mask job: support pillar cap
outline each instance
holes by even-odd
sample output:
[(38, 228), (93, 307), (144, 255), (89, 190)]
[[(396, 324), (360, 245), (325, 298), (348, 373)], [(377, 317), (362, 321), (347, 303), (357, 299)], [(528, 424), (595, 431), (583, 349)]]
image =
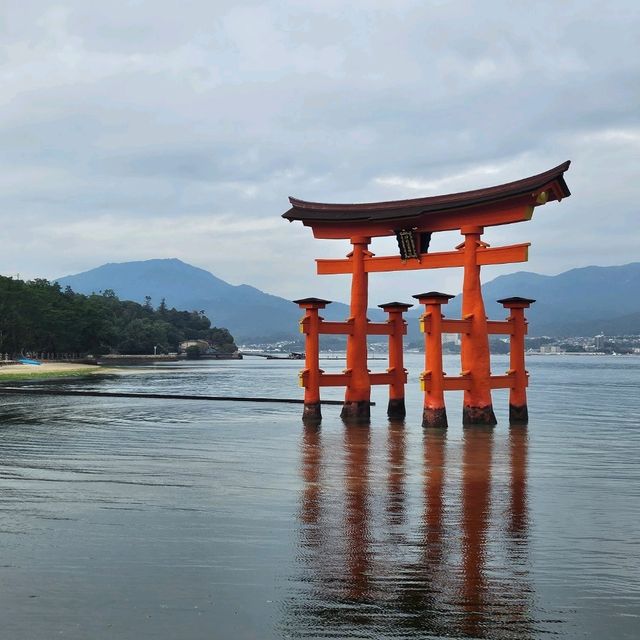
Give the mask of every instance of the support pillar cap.
[(323, 309), (327, 304), (331, 304), (332, 301), (322, 299), (313, 297), (299, 299), (292, 302), (298, 305), (302, 308), (315, 309)]
[(497, 302), (501, 304), (506, 308), (528, 308), (532, 304), (536, 302), (536, 300), (527, 298), (514, 296), (497, 300)]
[(413, 304), (405, 303), (395, 301), (378, 305), (378, 307), (386, 311), (393, 310), (397, 310), (406, 311), (413, 306)]
[(425, 304), (429, 303), (434, 304), (447, 304), (451, 299), (456, 297), (453, 295), (435, 291), (431, 291), (426, 293), (416, 294), (411, 297), (418, 299), (421, 304)]

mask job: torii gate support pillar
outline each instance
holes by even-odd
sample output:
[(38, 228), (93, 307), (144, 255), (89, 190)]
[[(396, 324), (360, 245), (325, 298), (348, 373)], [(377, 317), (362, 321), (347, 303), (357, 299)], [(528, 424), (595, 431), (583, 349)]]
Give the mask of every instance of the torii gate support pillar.
[(301, 383), (305, 387), (304, 397), (303, 422), (321, 422), (320, 380), (322, 372), (319, 366), (319, 346), (320, 324), (322, 319), (319, 315), (319, 310), (324, 308), (330, 301), (317, 298), (306, 298), (294, 301), (301, 308), (305, 310), (305, 315), (300, 323), (301, 332), (305, 334), (305, 369), (300, 373)]
[(525, 336), (527, 332), (527, 323), (523, 312), (536, 300), (518, 297), (512, 297), (499, 300), (497, 301), (510, 311), (510, 315), (508, 319), (512, 326), (510, 337), (510, 367), (509, 374), (514, 376), (514, 385), (510, 388), (509, 403), (509, 419), (511, 424), (526, 424), (528, 420), (528, 412), (526, 390), (528, 383), (528, 374), (525, 368)]
[(422, 426), (433, 428), (447, 428), (448, 424), (444, 396), (444, 379), (442, 345), (442, 317), (441, 306), (448, 303), (454, 296), (437, 292), (429, 292), (412, 296), (419, 300), (420, 304), (425, 305), (425, 312), (420, 319), (421, 328), (425, 336), (425, 369), (421, 376), (421, 382), (425, 392), (424, 401)]
[(402, 419), (406, 417), (405, 396), (405, 385), (407, 377), (407, 371), (404, 367), (403, 348), (403, 337), (407, 331), (407, 324), (402, 315), (413, 305), (397, 302), (377, 305), (389, 314), (387, 322), (390, 327), (390, 332), (388, 338), (388, 349), (389, 367), (387, 371), (391, 377), (391, 381), (389, 385), (389, 398), (387, 416), (393, 419)]

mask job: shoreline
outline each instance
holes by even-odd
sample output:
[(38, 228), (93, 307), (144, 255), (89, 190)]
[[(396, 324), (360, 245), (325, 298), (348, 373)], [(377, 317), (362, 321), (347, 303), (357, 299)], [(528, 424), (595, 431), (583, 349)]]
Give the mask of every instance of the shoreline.
[(53, 378), (78, 377), (89, 376), (99, 374), (113, 374), (118, 372), (113, 368), (97, 365), (69, 363), (48, 363), (46, 362), (38, 365), (30, 364), (24, 364), (0, 365), (0, 383), (27, 380), (43, 380)]

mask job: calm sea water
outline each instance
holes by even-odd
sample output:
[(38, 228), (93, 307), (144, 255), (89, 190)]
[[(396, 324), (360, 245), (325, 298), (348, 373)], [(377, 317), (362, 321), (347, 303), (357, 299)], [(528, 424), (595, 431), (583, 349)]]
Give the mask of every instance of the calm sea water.
[[(509, 427), (506, 392), (493, 392), (499, 424), (493, 429), (461, 427), (461, 393), (447, 395), (450, 428), (445, 435), (421, 430), (420, 357), (409, 355), (408, 417), (404, 424), (387, 422), (385, 388), (376, 388), (371, 426), (344, 427), (337, 407), (326, 407), (321, 428), (302, 427), (299, 406), (189, 401), (0, 396), (0, 624), (3, 639), (134, 639), (301, 638), (640, 638), (640, 357), (530, 357), (530, 426)], [(109, 390), (298, 397), (297, 361), (243, 360), (159, 366), (140, 373), (59, 384)], [(343, 369), (343, 361), (325, 360), (325, 371)], [(507, 370), (506, 359), (495, 358), (494, 372)], [(460, 366), (452, 357), (445, 368), (454, 375)], [(331, 389), (324, 396), (339, 399), (341, 390)], [(372, 369), (384, 369), (385, 361), (372, 361)]]

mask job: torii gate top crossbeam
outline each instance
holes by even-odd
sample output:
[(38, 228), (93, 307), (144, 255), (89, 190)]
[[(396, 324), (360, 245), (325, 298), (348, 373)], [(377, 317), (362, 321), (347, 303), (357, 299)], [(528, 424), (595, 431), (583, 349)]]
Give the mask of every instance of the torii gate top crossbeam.
[(302, 221), (304, 225), (312, 228), (314, 236), (318, 238), (349, 238), (357, 235), (372, 237), (393, 235), (398, 229), (410, 228), (422, 232), (454, 230), (470, 225), (491, 226), (527, 220), (531, 218), (534, 207), (553, 200), (558, 200), (571, 195), (563, 176), (570, 166), (570, 160), (560, 165), (543, 173), (506, 184), (465, 192), (406, 200), (355, 204), (337, 204), (309, 202), (290, 197), (291, 208), (282, 216), (290, 221)]

